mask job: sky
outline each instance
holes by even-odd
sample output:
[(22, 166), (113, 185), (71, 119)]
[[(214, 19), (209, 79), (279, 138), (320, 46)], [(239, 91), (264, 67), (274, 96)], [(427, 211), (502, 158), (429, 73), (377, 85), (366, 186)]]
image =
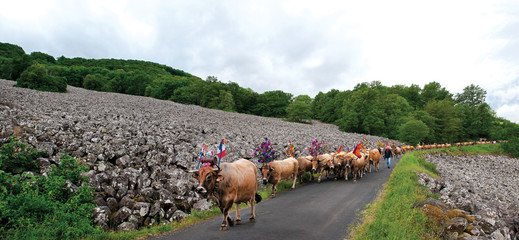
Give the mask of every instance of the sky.
[(487, 91), (486, 101), (499, 116), (519, 124), (519, 1), (509, 0), (480, 1), (476, 0), (394, 1), (327, 1), (285, 0), (239, 1), (200, 1), (196, 0), (176, 1), (68, 0), (30, 1), (22, 0), (12, 1), (0, 0), (0, 41), (18, 45), (28, 53), (38, 51), (57, 57), (107, 58), (144, 60), (167, 65), (205, 79), (213, 75), (223, 82), (235, 82), (258, 93), (275, 90), (281, 90), (295, 95), (305, 94), (313, 97), (321, 91), (326, 93), (332, 89), (351, 90), (359, 83), (379, 81), (385, 86), (417, 84), (421, 87), (434, 81), (455, 95), (471, 84), (477, 85)]

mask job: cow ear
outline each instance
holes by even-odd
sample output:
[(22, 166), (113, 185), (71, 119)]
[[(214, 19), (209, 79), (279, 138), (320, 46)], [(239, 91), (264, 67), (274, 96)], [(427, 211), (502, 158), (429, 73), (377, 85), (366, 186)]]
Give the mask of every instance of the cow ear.
[(269, 171), (274, 171), (276, 169), (274, 167), (270, 166)]

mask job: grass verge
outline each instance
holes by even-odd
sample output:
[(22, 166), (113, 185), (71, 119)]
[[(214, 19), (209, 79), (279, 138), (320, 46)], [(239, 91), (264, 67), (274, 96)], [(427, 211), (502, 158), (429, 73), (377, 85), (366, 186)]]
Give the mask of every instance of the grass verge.
[(435, 165), (425, 161), (424, 154), (437, 153), (446, 153), (450, 155), (471, 154), (502, 154), (503, 152), (500, 146), (496, 144), (489, 145), (478, 145), (462, 147), (458, 147), (418, 152), (410, 152), (404, 155), (393, 171), (387, 183), (374, 201), (367, 205), (366, 209), (360, 214), (361, 221), (355, 225), (351, 226), (348, 239), (435, 239), (439, 230), (437, 226), (430, 222), (420, 208), (415, 208), (414, 205), (430, 197), (434, 198), (435, 196), (428, 194), (424, 186), (418, 183), (417, 172), (421, 172), (426, 173), (433, 177), (438, 178), (438, 172)]

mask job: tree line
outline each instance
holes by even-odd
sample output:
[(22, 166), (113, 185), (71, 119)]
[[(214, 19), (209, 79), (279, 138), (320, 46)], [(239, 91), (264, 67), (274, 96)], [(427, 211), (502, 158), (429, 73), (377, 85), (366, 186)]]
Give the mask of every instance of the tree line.
[(213, 76), (208, 76), (205, 80), (180, 70), (156, 63), (136, 60), (67, 58), (63, 56), (56, 59), (48, 54), (39, 52), (26, 53), (21, 47), (7, 43), (0, 43), (0, 78), (18, 81), (16, 86), (48, 91), (65, 92), (67, 84), (92, 90), (129, 94), (149, 97), (210, 108), (269, 117), (283, 118), (289, 121), (310, 123), (312, 119), (336, 125), (343, 131), (374, 135), (397, 139), (408, 144), (471, 141), (481, 138), (494, 139), (509, 139), (519, 136), (519, 125), (502, 118), (496, 117), (495, 113), (485, 101), (486, 91), (478, 86), (470, 84), (462, 92), (454, 95), (436, 82), (427, 83), (423, 88), (415, 84), (408, 86), (400, 85), (384, 86), (378, 81), (359, 83), (352, 90), (342, 91), (333, 89), (325, 93), (320, 92), (313, 98), (307, 95), (296, 96), (279, 90), (269, 91), (260, 94), (249, 88), (243, 88), (234, 82), (224, 83)]

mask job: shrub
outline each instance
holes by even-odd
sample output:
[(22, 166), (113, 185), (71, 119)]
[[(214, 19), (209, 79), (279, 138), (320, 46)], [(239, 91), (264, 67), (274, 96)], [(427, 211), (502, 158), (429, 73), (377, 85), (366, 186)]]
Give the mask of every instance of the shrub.
[(519, 137), (515, 137), (517, 138), (513, 138), (507, 142), (506, 142), (502, 144), (502, 147), (505, 153), (511, 155), (511, 156), (516, 158), (519, 157)]
[(0, 170), (1, 170), (7, 173), (18, 174), (28, 171), (38, 171), (39, 169), (35, 161), (36, 159), (45, 155), (46, 153), (43, 151), (39, 151), (27, 146), (26, 143), (19, 142), (14, 140), (12, 137), (9, 142), (0, 147)]
[[(53, 166), (47, 177), (41, 175), (17, 174), (0, 170), (0, 234), (2, 238), (11, 239), (76, 239), (91, 235), (99, 234), (102, 230), (94, 226), (92, 219), (92, 210), (95, 206), (93, 198), (93, 190), (79, 174), (87, 169), (78, 164), (77, 160), (67, 155), (62, 155), (59, 166)], [(2, 166), (7, 162), (13, 162), (17, 159), (23, 161), (35, 161), (30, 157), (26, 157), (25, 153), (27, 149), (24, 144), (13, 141), (2, 146), (0, 154)], [(79, 186), (76, 190), (68, 187), (67, 180)]]

